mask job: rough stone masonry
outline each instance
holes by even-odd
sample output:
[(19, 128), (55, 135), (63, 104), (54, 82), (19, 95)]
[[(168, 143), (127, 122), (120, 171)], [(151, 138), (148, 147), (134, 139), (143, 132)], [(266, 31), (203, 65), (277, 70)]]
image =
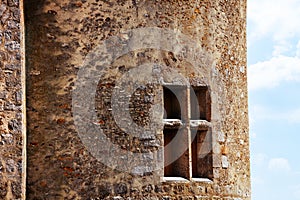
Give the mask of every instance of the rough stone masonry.
[(24, 39), (22, 19), (22, 7), (18, 0), (6, 0), (4, 1), (0, 1), (0, 199), (21, 199), (22, 195), (24, 198), (24, 190), (25, 172), (26, 169), (24, 169), (26, 157), (24, 156), (25, 134), (24, 114), (25, 103), (24, 98), (25, 84), (24, 57), (24, 49), (22, 40)]
[(170, 0), (112, 0), (30, 0), (24, 1), (12, 0), (2, 0), (0, 6), (0, 146), (0, 199), (67, 199), (229, 199), (251, 199), (247, 91), (246, 46), (246, 0), (188, 0), (184, 1)]

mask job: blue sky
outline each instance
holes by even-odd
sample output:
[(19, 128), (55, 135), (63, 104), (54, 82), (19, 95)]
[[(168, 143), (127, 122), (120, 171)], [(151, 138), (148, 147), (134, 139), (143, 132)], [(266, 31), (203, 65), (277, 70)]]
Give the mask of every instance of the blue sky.
[(250, 137), (252, 188), (252, 200), (300, 200), (300, 154), (300, 110), (300, 0), (248, 0), (248, 25), (247, 29), (248, 45), (248, 77), (249, 99), (250, 127)]

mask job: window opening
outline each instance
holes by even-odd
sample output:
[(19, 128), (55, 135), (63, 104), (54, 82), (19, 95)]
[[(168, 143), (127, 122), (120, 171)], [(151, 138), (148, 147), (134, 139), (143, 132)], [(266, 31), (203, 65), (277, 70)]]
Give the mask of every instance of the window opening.
[(192, 177), (195, 178), (212, 178), (212, 140), (211, 136), (210, 131), (197, 131), (197, 133), (192, 143)]
[[(164, 132), (164, 148), (165, 146), (164, 153), (164, 176), (167, 177), (181, 177), (188, 178), (189, 163), (188, 162), (188, 150), (186, 146), (189, 142), (185, 139), (185, 135), (183, 130), (179, 129), (165, 129)], [(183, 150), (186, 149), (184, 153), (182, 155)]]
[(178, 97), (180, 98), (181, 94), (180, 93), (180, 87), (165, 87), (163, 88), (164, 100), (164, 108), (165, 110), (164, 115), (164, 119), (181, 119), (181, 115), (180, 100)]
[[(172, 86), (168, 85), (163, 87), (164, 119), (164, 128), (163, 132), (164, 146), (164, 177), (181, 177), (189, 179), (190, 178), (212, 178), (212, 145), (210, 121), (211, 109), (210, 111), (211, 103), (207, 86), (198, 86), (189, 88), (185, 86)], [(189, 138), (192, 138), (192, 144), (189, 147)], [(192, 133), (196, 135), (193, 139)]]
[(205, 86), (200, 86), (198, 87), (192, 87), (190, 91), (190, 95), (191, 115), (191, 119), (194, 120), (205, 120), (210, 121), (210, 102), (208, 92), (208, 88)]

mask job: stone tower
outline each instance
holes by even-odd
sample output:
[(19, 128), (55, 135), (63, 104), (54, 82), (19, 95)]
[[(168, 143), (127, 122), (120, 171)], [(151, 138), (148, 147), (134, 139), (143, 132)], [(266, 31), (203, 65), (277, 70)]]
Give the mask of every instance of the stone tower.
[(250, 199), (250, 174), (246, 60), (246, 0), (192, 0), (180, 1), (112, 0), (29, 0), (22, 2), (15, 0), (2, 0), (0, 6), (0, 110), (0, 181), (0, 199), (87, 199)]

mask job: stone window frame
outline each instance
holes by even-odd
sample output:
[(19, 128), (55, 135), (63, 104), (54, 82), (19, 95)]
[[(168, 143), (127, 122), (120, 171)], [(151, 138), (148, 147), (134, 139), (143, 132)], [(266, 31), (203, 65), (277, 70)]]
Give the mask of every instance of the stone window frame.
[[(163, 181), (177, 181), (181, 182), (192, 181), (198, 181), (211, 182), (213, 177), (213, 164), (212, 133), (211, 112), (212, 108), (210, 89), (208, 85), (202, 85), (198, 86), (167, 84), (169, 85), (162, 85), (162, 99), (164, 111), (163, 122), (163, 140), (164, 152), (163, 158), (164, 162)], [(173, 163), (165, 167), (167, 158), (165, 152), (173, 149), (165, 150), (166, 139), (166, 135), (173, 131), (173, 138), (174, 134), (180, 134), (179, 141), (183, 141), (183, 147), (187, 148), (185, 152)], [(181, 107), (180, 106), (181, 116), (174, 119), (166, 117), (165, 105), (166, 103), (166, 91), (171, 89), (173, 91), (179, 91), (178, 94), (175, 94)], [(195, 151), (195, 147), (203, 146), (210, 151), (207, 154), (206, 160), (208, 159), (205, 175), (197, 173), (202, 170), (199, 170), (199, 166), (195, 163), (199, 157)], [(195, 109), (195, 99), (190, 97), (192, 96), (192, 91), (194, 91), (197, 98), (197, 102), (200, 107), (199, 103), (200, 93), (205, 93), (205, 111), (204, 115), (199, 110), (199, 118), (193, 116), (193, 109)], [(172, 164), (175, 170), (168, 169)], [(180, 147), (180, 142), (176, 144)], [(179, 168), (177, 172), (175, 168)], [(176, 164), (177, 160), (179, 164)]]

